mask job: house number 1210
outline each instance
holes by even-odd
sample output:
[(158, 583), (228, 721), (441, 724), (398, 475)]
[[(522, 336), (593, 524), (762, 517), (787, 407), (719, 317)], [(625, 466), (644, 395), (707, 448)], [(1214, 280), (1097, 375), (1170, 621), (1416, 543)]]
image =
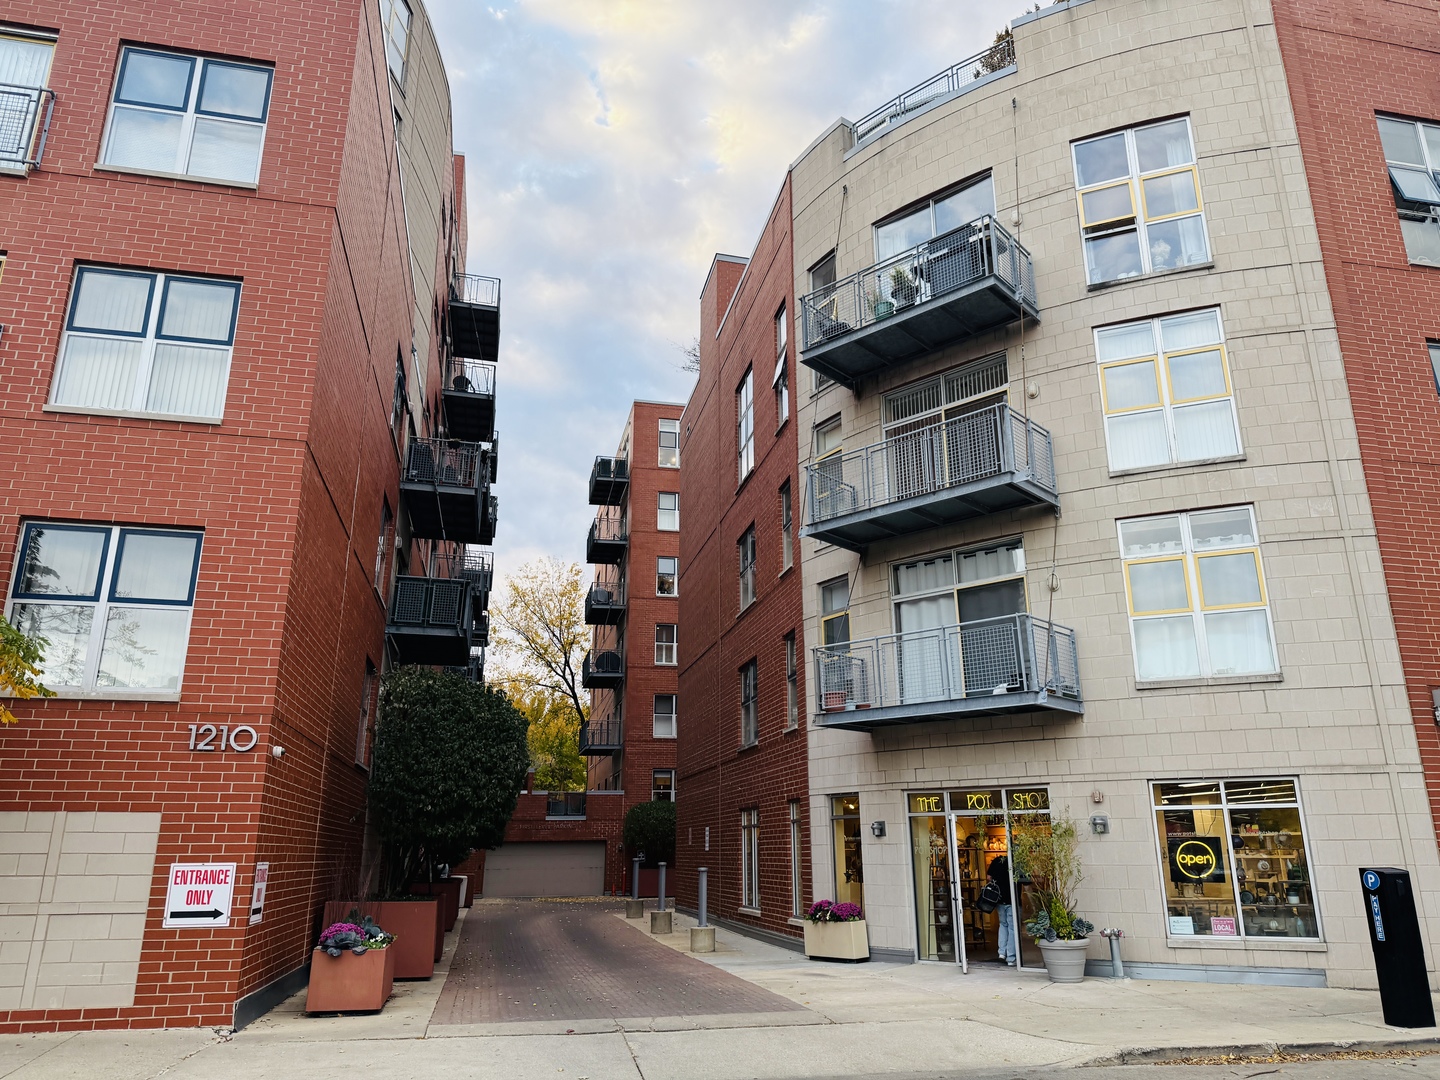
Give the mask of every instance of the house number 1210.
[(258, 741), (258, 735), (255, 729), (247, 724), (233, 727), (208, 724), (200, 725), (190, 724), (189, 729), (189, 750), (202, 752), (231, 750), (239, 752), (247, 752), (253, 749)]

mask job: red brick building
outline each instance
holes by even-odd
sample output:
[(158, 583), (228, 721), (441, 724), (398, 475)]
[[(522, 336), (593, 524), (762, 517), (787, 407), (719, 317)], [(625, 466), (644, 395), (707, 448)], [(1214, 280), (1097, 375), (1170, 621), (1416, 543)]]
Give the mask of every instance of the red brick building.
[(1440, 535), (1434, 510), (1440, 500), (1440, 258), (1440, 87), (1433, 76), (1440, 58), (1440, 7), (1433, 3), (1408, 6), (1375, 0), (1311, 3), (1276, 0), (1274, 12), (1356, 424), (1356, 434), (1375, 521), (1405, 676), (1405, 689), (1428, 782), (1432, 818), (1440, 823), (1440, 613)]
[[(440, 57), (424, 9), (401, 0), (220, 5), (197, 20), (189, 4), (15, 0), (1, 29), (0, 166), (0, 408), (8, 434), (0, 445), (0, 559), (9, 621), (49, 640), (42, 676), (57, 697), (13, 704), (19, 722), (0, 736), (0, 1031), (245, 1023), (302, 984), (324, 902), (365, 889), (365, 787), (377, 677), (394, 661), (478, 668), (489, 579), (489, 557), (464, 546), (493, 538), (493, 366), (498, 330), (498, 281), (464, 278), (464, 199)], [(206, 895), (169, 891), (192, 864), (210, 868)], [(406, 103), (404, 87), (425, 80), (440, 89), (427, 106)]]
[(796, 517), (800, 503), (794, 394), (809, 391), (798, 382), (792, 331), (791, 191), (788, 176), (750, 259), (716, 255), (701, 297), (699, 378), (685, 410), (682, 440), (681, 498), (688, 516), (681, 536), (679, 808), (676, 894), (682, 904), (697, 904), (697, 867), (708, 868), (708, 907), (712, 917), (753, 930), (796, 936), (809, 895), (809, 834), (803, 620)]

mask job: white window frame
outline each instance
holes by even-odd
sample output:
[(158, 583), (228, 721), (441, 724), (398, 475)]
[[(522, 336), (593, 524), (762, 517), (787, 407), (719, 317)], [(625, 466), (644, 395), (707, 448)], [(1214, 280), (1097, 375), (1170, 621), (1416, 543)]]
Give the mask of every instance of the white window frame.
[[(1244, 453), (1223, 322), (1219, 308), (1215, 307), (1096, 328), (1093, 333), (1107, 446), (1107, 460), (1113, 473), (1177, 467), (1201, 462), (1241, 457)], [(1217, 457), (1183, 458), (1179, 455), (1174, 417), (1177, 409), (1228, 401), (1235, 444), (1234, 452)], [(1117, 417), (1158, 412), (1164, 419), (1168, 461), (1137, 465), (1116, 464), (1111, 455), (1111, 428)], [(1226, 391), (1221, 395), (1182, 399), (1175, 398), (1172, 361), (1177, 358), (1219, 350)], [(1105, 379), (1109, 370), (1146, 363), (1155, 364), (1158, 404), (1111, 410)], [(1166, 323), (1213, 312), (1219, 332), (1217, 342), (1171, 350), (1164, 349), (1163, 330)], [(1148, 324), (1154, 349), (1149, 353), (1106, 360), (1101, 359), (1101, 342), (1105, 335)]]
[[(227, 186), (256, 187), (263, 164), (268, 127), (268, 114), (273, 100), (275, 68), (263, 63), (223, 60), (177, 50), (135, 46), (123, 46), (107, 107), (107, 113), (98, 165), (106, 169), (144, 174), (153, 172)], [(112, 132), (117, 104), (123, 109), (182, 117), (174, 170), (150, 169), (111, 162)], [(259, 129), (260, 134), (256, 157), (255, 174), (252, 178), (216, 177), (190, 171), (195, 129), (200, 119)], [(184, 107), (168, 107), (150, 103), (126, 101), (119, 98), (125, 66), (130, 56), (146, 54), (182, 58), (192, 63)], [(260, 119), (200, 111), (199, 102), (204, 80), (211, 66), (244, 68), (266, 72), (268, 81)]]
[(797, 800), (791, 800), (788, 804), (790, 832), (790, 852), (792, 901), (791, 918), (798, 919), (805, 914), (803, 871), (803, 821), (801, 803)]
[[(1418, 265), (1440, 265), (1440, 157), (1433, 153), (1426, 137), (1426, 128), (1434, 132), (1440, 144), (1440, 124), (1376, 113), (1377, 126), (1391, 123), (1413, 127), (1422, 161), (1416, 162), (1393, 159), (1382, 149), (1409, 262)], [(1402, 182), (1411, 188), (1410, 195), (1423, 195), (1423, 198), (1407, 198), (1402, 191)]]
[[(676, 797), (676, 769), (652, 769), (651, 801), (667, 801), (674, 802)], [(667, 775), (670, 781), (668, 789), (656, 786), (656, 779)], [(662, 800), (660, 796), (663, 791), (666, 797)]]
[[(657, 531), (672, 532), (678, 532), (680, 528), (679, 492), (657, 492)], [(665, 506), (667, 499), (673, 504), (669, 507)]]
[(793, 510), (793, 494), (791, 482), (787, 479), (779, 490), (781, 506), (782, 554), (781, 574), (793, 567), (794, 557)]
[(741, 811), (742, 859), (742, 895), (741, 910), (756, 913), (761, 912), (759, 841), (759, 808), (749, 808)]
[[(1213, 249), (1209, 242), (1203, 195), (1200, 185), (1193, 127), (1189, 116), (1169, 118), (1071, 142), (1072, 165), (1088, 284), (1094, 285), (1133, 279), (1159, 272), (1167, 272), (1205, 265), (1213, 261)], [(1204, 256), (1173, 267), (1154, 268), (1148, 229), (1150, 225), (1192, 217), (1198, 218), (1205, 243)], [(1170, 165), (1140, 172), (1135, 132), (1184, 120), (1190, 147), (1190, 162), (1177, 165)], [(1093, 277), (1088, 251), (1090, 241), (1134, 230), (1142, 268), (1138, 273), (1114, 278)], [(1117, 135), (1124, 135), (1129, 170), (1127, 174), (1081, 186), (1077, 148)], [(1147, 214), (1144, 193), (1146, 181), (1189, 170), (1193, 175), (1196, 209), (1152, 217)], [(1128, 185), (1131, 213), (1086, 222), (1085, 196), (1123, 184)]]
[(752, 659), (741, 667), (739, 674), (740, 680), (740, 744), (742, 749), (757, 745), (759, 740), (758, 705), (758, 660)]
[(48, 80), (52, 69), (57, 39), (53, 36), (0, 25), (0, 38), (17, 42), (24, 46), (47, 50), (42, 71), (30, 68), (33, 78), (20, 85), (6, 85), (6, 96), (11, 99), (11, 107), (24, 99), (26, 114), (15, 134), (20, 137), (14, 144), (14, 155), (0, 152), (0, 171), (26, 174), (33, 166), (32, 152), (37, 157), (43, 153), (43, 136), (47, 113), (53, 104), (54, 98), (48, 91)]
[(790, 417), (790, 411), (788, 376), (788, 328), (786, 306), (782, 305), (775, 316), (777, 349), (777, 358), (772, 383), (775, 394), (777, 419), (776, 427), (778, 431)]
[[(657, 623), (655, 631), (655, 665), (660, 666), (676, 666), (678, 650), (678, 624), (670, 623)], [(668, 631), (668, 641), (662, 639), (662, 631)]]
[[(1240, 680), (1271, 677), (1280, 674), (1279, 653), (1261, 553), (1257, 521), (1253, 505), (1238, 505), (1117, 520), (1117, 534), (1129, 621), (1136, 682), (1187, 682), (1218, 678)], [(1268, 669), (1246, 672), (1215, 670), (1211, 662), (1205, 616), (1231, 611), (1263, 611), (1273, 663)], [(1188, 615), (1193, 625), (1198, 674), (1156, 675), (1142, 676), (1140, 651), (1136, 636), (1136, 623), (1162, 619), (1176, 619)], [(1207, 606), (1204, 602), (1199, 563), (1206, 558), (1253, 554), (1260, 601), (1240, 604)], [(1136, 613), (1132, 589), (1132, 569), (1141, 565), (1177, 561), (1183, 564), (1188, 607)], [(1196, 550), (1191, 529), (1191, 519), (1209, 513), (1244, 511), (1249, 514), (1252, 543), (1220, 544)], [(1175, 517), (1180, 525), (1181, 547), (1141, 555), (1126, 556), (1123, 530), (1126, 525)]]
[(792, 631), (784, 637), (786, 662), (787, 704), (785, 731), (797, 730), (799, 715), (798, 672), (798, 648), (796, 632)]
[[(676, 419), (662, 419), (658, 420), (658, 450), (657, 455), (658, 467), (679, 469), (680, 465), (679, 437), (680, 433), (680, 421)], [(673, 437), (673, 445), (667, 443), (667, 436)]]
[(747, 370), (736, 392), (737, 468), (737, 483), (743, 482), (754, 469), (755, 459), (754, 436), (754, 373), (752, 368)]
[[(675, 740), (678, 729), (678, 694), (653, 694), (652, 719), (652, 738)], [(661, 709), (662, 703), (668, 704), (668, 711)]]
[[(379, 0), (379, 6), (383, 46), (385, 50), (387, 67), (390, 74), (403, 91), (405, 75), (408, 64), (408, 47), (414, 14), (406, 0)], [(394, 51), (398, 51), (398, 72), (396, 68), (397, 61)], [(397, 17), (403, 13), (403, 21)]]
[[(22, 523), (12, 578), (7, 592), (6, 617), (13, 627), (22, 622), (16, 614), (16, 607), (49, 606), (67, 608), (86, 607), (92, 609), (89, 639), (80, 683), (62, 683), (42, 673), (41, 680), (61, 697), (73, 698), (178, 700), (183, 689), (186, 664), (205, 536), (202, 530), (124, 526), (69, 521), (29, 520)], [(98, 681), (110, 611), (127, 609), (163, 609), (184, 611), (183, 646), (175, 687), (159, 688), (108, 686)], [(33, 593), (22, 594), (18, 591), (34, 530), (47, 528), (105, 534), (94, 592), (82, 595)], [(197, 541), (186, 601), (118, 598), (115, 579), (126, 538), (132, 535), (168, 535), (194, 537)]]
[(753, 523), (742, 535), (737, 544), (737, 552), (739, 563), (739, 611), (743, 613), (754, 603), (757, 597), (756, 588), (756, 573), (757, 553), (755, 529)]
[[(678, 597), (678, 557), (672, 556), (657, 556), (656, 575), (656, 597)], [(674, 589), (668, 592), (662, 591), (661, 578), (666, 572), (661, 564), (668, 562), (673, 563), (674, 570), (671, 576), (674, 583)]]
[[(171, 273), (82, 265), (76, 269), (66, 310), (66, 317), (47, 410), (99, 415), (144, 416), (198, 423), (219, 423), (223, 421), (243, 290), (240, 280)], [(72, 342), (79, 339), (141, 343), (141, 349), (127, 408), (112, 408), (56, 401), (67, 374), (67, 358)], [(197, 415), (160, 412), (146, 408), (158, 346), (168, 344), (207, 350), (223, 356), (219, 409), (215, 415)], [(232, 288), (234, 297), (228, 339), (224, 342), (160, 335), (160, 328), (170, 284), (191, 282)], [(148, 279), (150, 283), (143, 330), (136, 332), (91, 328), (75, 325), (76, 311), (85, 275), (90, 274)]]

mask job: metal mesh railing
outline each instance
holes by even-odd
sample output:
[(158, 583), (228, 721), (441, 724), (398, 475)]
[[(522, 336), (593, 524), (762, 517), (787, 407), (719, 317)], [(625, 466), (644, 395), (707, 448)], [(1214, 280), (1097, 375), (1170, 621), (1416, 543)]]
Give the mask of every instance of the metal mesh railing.
[(482, 444), (459, 442), (436, 438), (416, 438), (409, 444), (405, 481), (432, 484), (439, 486), (474, 488), (480, 486), (488, 474), (488, 469), (481, 471), (485, 451)]
[(821, 711), (826, 712), (888, 707), (1041, 691), (1077, 701), (1081, 699), (1075, 636), (1073, 631), (1021, 613), (989, 619), (817, 648), (813, 652)]
[(477, 683), (484, 682), (485, 648), (472, 648), (469, 662), (465, 665), (450, 665), (443, 668), (445, 673), (458, 675)]
[(461, 579), (402, 576), (397, 578), (388, 622), (397, 625), (461, 630), (466, 611), (470, 583)]
[(556, 818), (584, 818), (586, 814), (586, 792), (566, 792), (564, 793), (551, 793), (547, 799), (547, 817)]
[(628, 458), (619, 457), (597, 456), (592, 467), (591, 480), (628, 481)]
[(467, 545), (458, 552), (432, 552), (429, 565), (431, 578), (462, 578), (486, 591), (490, 590), (493, 570), (493, 552)]
[(500, 278), (477, 275), (458, 274), (453, 278), (451, 290), (452, 297), (458, 301), (485, 306), (500, 306)]
[(587, 720), (580, 731), (579, 746), (582, 751), (593, 748), (600, 749), (619, 748), (622, 744), (622, 725), (619, 719)]
[(616, 649), (605, 649), (588, 651), (582, 662), (582, 681), (587, 680), (594, 676), (622, 676), (624, 672), (624, 662), (622, 650)]
[(615, 515), (598, 515), (592, 523), (589, 538), (591, 542), (609, 542), (622, 543), (628, 541), (628, 524), (623, 517)]
[(961, 226), (800, 298), (803, 349), (810, 349), (893, 316), (907, 308), (933, 300), (992, 276), (1005, 285), (1028, 312), (1037, 313), (1031, 254), (988, 215)]
[(834, 455), (806, 466), (810, 525), (1013, 471), (1054, 495), (1056, 486), (1050, 433), (1043, 427), (1000, 402), (854, 451)]
[(452, 357), (446, 362), (445, 389), (482, 395), (495, 396), (496, 366), (482, 361), (457, 357)]
[(851, 125), (857, 145), (877, 134), (891, 124), (902, 120), (939, 98), (952, 94), (990, 73), (1015, 65), (1014, 39), (1008, 36), (982, 52), (955, 64), (931, 78), (890, 100)]
[(42, 157), (55, 97), (50, 89), (0, 83), (0, 167), (25, 168), (39, 165)]
[(625, 594), (624, 583), (616, 580), (602, 578), (595, 581), (590, 587), (587, 598), (590, 605), (597, 608), (623, 608), (625, 604)]

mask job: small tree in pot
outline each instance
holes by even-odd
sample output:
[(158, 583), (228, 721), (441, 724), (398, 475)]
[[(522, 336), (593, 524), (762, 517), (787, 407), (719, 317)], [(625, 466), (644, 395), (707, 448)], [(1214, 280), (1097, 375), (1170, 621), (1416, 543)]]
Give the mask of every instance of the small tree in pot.
[(1037, 903), (1035, 914), (1025, 921), (1025, 929), (1040, 946), (1051, 981), (1077, 982), (1083, 979), (1088, 936), (1095, 927), (1075, 912), (1075, 897), (1083, 878), (1078, 849), (1078, 829), (1074, 820), (1066, 814), (1054, 817), (1035, 815), (1012, 819), (1010, 834), (1011, 858), (1017, 877), (1030, 880)]

